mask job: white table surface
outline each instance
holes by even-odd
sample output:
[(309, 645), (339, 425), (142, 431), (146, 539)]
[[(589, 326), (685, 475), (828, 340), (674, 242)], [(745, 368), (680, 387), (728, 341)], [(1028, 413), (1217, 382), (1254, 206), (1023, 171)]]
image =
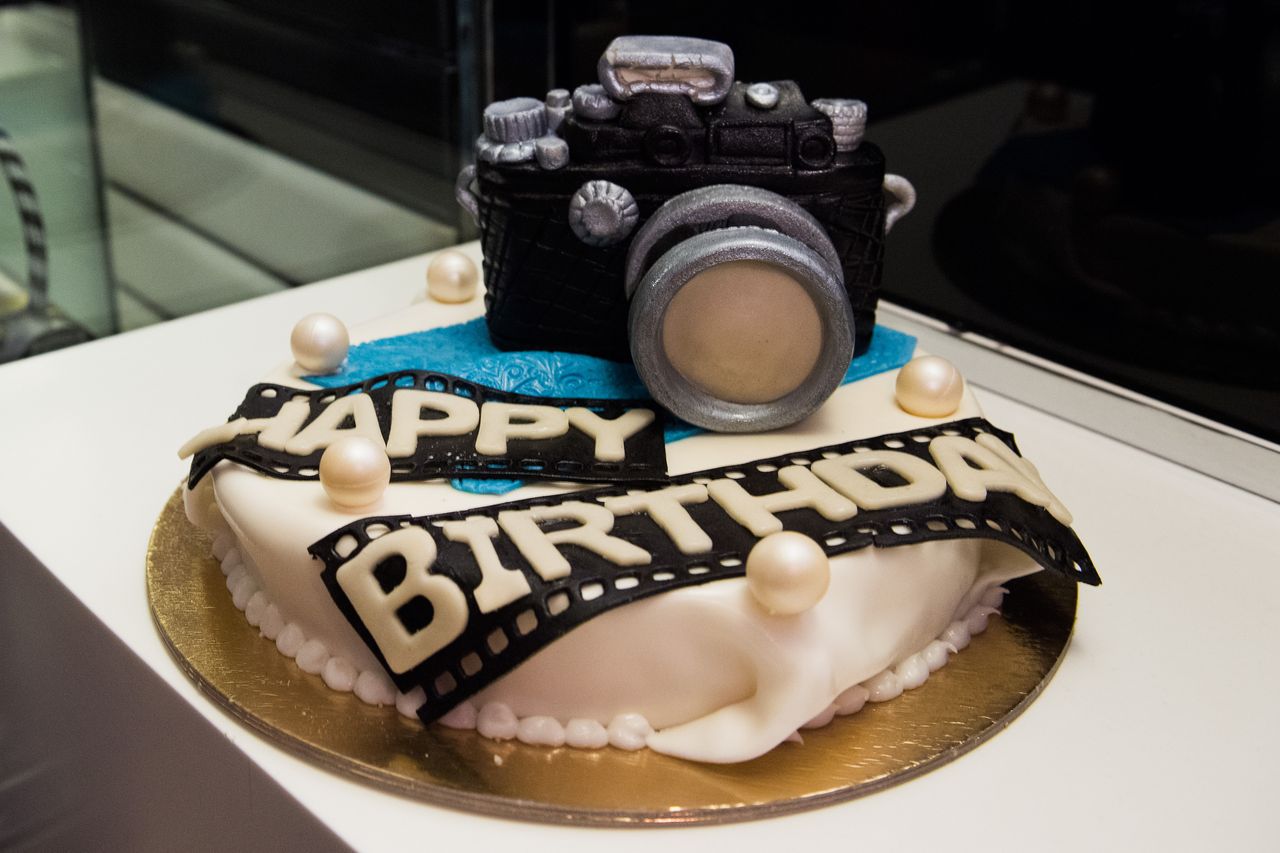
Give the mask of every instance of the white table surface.
[(469, 849), (506, 843), (566, 850), (692, 848), (776, 849), (814, 841), (884, 849), (1132, 849), (1274, 849), (1280, 834), (1280, 729), (1274, 722), (1280, 687), (1273, 616), (1280, 603), (1280, 506), (987, 391), (980, 396), (991, 421), (1017, 434), (1022, 449), (1076, 516), (1075, 527), (1096, 561), (1106, 585), (1082, 588), (1075, 636), (1064, 662), (1044, 694), (1007, 730), (961, 759), (882, 793), (798, 815), (720, 827), (632, 830), (570, 828), (496, 820), (399, 797), (311, 765), (264, 740), (196, 691), (165, 650), (149, 617), (143, 582), (144, 551), (154, 520), (187, 469), (174, 451), (191, 434), (224, 418), (266, 368), (289, 358), (288, 332), (303, 314), (324, 309), (354, 324), (402, 307), (422, 291), (425, 260), (413, 259), (0, 367), (0, 523), (189, 707), (194, 722), (205, 721), (343, 839), (358, 849)]

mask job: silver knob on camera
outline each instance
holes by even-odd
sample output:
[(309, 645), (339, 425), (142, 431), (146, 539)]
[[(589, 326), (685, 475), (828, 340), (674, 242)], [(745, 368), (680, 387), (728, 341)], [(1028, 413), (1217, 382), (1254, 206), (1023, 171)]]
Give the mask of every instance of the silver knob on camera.
[(602, 86), (598, 84), (579, 85), (574, 91), (572, 97), (572, 108), (575, 115), (595, 121), (607, 121), (615, 118), (621, 113), (621, 105), (612, 99)]
[(619, 242), (628, 236), (635, 227), (638, 220), (638, 207), (631, 193), (619, 185), (605, 180), (594, 180), (583, 184), (570, 199), (568, 218), (571, 229), (582, 242), (592, 246), (608, 246)]
[(483, 115), (484, 134), (487, 139), (495, 143), (516, 143), (534, 139), (547, 134), (547, 121), (543, 103), (533, 98), (519, 97), (492, 103), (485, 108)]
[(838, 152), (847, 152), (855, 150), (863, 139), (867, 118), (867, 105), (862, 100), (822, 98), (812, 101), (811, 106), (828, 116), (832, 120), (834, 138)]

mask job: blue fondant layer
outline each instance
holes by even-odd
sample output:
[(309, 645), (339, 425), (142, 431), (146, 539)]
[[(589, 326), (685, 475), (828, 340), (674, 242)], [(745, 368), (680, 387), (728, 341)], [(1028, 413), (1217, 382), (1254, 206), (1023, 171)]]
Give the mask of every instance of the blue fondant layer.
[[(539, 351), (501, 351), (491, 343), (483, 318), (463, 323), (353, 345), (341, 372), (320, 376), (307, 376), (307, 380), (323, 387), (339, 387), (400, 370), (417, 369), (447, 373), (494, 388), (536, 396), (611, 399), (649, 399), (648, 393), (632, 365), (574, 353)], [(869, 349), (852, 361), (843, 381), (847, 383), (903, 366), (912, 356), (916, 342), (913, 336), (877, 325)], [(455, 487), (482, 494), (503, 494), (521, 485), (519, 480), (453, 480)], [(702, 432), (700, 428), (672, 419), (666, 427), (665, 438), (668, 443)]]

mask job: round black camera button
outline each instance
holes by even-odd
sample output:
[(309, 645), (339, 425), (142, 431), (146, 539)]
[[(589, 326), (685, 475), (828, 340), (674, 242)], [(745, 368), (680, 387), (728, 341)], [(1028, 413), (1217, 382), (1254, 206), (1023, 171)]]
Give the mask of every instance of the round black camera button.
[(823, 133), (815, 132), (799, 138), (797, 146), (797, 158), (802, 166), (814, 169), (827, 168), (831, 163), (835, 154), (835, 147), (833, 141)]
[(660, 166), (681, 166), (689, 160), (692, 148), (690, 141), (682, 129), (669, 125), (660, 125), (650, 129), (645, 135), (645, 151), (651, 160)]

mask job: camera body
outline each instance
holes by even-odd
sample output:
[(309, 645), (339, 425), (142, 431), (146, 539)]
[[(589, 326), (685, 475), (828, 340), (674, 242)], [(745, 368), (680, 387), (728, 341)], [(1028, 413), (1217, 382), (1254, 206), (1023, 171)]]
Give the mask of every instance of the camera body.
[[(476, 216), (483, 244), (487, 323), (493, 342), (501, 348), (563, 350), (633, 361), (658, 402), (695, 424), (723, 430), (765, 429), (796, 421), (818, 406), (839, 383), (853, 353), (866, 350), (873, 329), (886, 226), (914, 200), (886, 194), (885, 158), (875, 145), (861, 141), (866, 106), (857, 101), (807, 101), (792, 81), (748, 85), (732, 81), (733, 55), (722, 43), (671, 37), (626, 37), (615, 40), (600, 60), (600, 84), (551, 91), (544, 101), (520, 98), (495, 103), (485, 110), (485, 134), (477, 141), (477, 163), (459, 175), (458, 200)], [(733, 364), (695, 376), (711, 359), (704, 350), (670, 359), (674, 333), (666, 308), (698, 274), (727, 263), (737, 272), (726, 282), (699, 285), (701, 296), (684, 310), (755, 314), (756, 327), (783, 294), (765, 293), (764, 302), (738, 299), (768, 284), (736, 290), (734, 282), (778, 270), (799, 283), (800, 303), (807, 294), (818, 316), (802, 305), (794, 334), (820, 339), (798, 352), (782, 344), (764, 356), (796, 362), (763, 387), (736, 392)], [(704, 328), (692, 317), (682, 325), (696, 337), (741, 336), (741, 324)], [(692, 405), (675, 401), (682, 385)], [(731, 352), (718, 354), (721, 360), (742, 358)]]

